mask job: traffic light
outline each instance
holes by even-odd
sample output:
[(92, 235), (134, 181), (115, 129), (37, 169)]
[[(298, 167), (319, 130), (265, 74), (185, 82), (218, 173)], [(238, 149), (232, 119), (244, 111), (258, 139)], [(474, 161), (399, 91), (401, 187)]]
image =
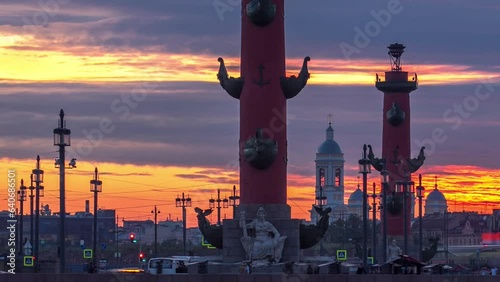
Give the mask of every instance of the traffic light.
[(140, 262), (146, 262), (146, 260), (144, 255), (145, 254), (141, 252), (139, 255)]
[(129, 237), (131, 243), (137, 243), (137, 239), (135, 238), (135, 234), (131, 233)]

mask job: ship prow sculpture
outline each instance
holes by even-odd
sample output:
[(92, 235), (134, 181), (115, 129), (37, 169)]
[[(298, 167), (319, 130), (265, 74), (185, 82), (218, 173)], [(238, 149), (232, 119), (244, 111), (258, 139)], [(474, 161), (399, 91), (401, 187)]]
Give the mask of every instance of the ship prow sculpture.
[(312, 247), (316, 245), (323, 237), (327, 231), (329, 226), (329, 214), (332, 210), (330, 207), (326, 208), (319, 207), (314, 205), (315, 212), (316, 211), (320, 217), (317, 223), (313, 225), (309, 225), (303, 224), (300, 225), (300, 249), (307, 249)]
[(194, 209), (197, 214), (198, 224), (200, 231), (203, 235), (205, 240), (210, 244), (215, 247), (219, 249), (223, 248), (223, 235), (222, 226), (216, 225), (211, 224), (209, 220), (206, 217), (212, 213), (212, 209), (203, 210), (197, 207)]

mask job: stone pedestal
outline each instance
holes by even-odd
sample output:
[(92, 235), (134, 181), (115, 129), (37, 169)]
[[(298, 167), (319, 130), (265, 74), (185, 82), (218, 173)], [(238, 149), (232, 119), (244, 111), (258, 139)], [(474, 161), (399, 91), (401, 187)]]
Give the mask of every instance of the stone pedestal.
[(287, 236), (284, 246), (281, 262), (288, 261), (298, 261), (300, 252), (300, 239), (299, 235), (300, 219), (290, 219), (290, 208), (288, 205), (270, 204), (264, 204), (262, 205), (241, 205), (237, 208), (236, 219), (224, 220), (223, 223), (223, 260), (228, 263), (239, 262), (246, 260), (246, 255), (241, 242), (243, 235), (243, 230), (239, 226), (241, 211), (245, 211), (246, 222), (248, 223), (257, 217), (256, 213), (259, 207), (263, 207), (267, 214), (265, 219), (271, 223), (279, 231), (281, 236)]
[[(286, 204), (240, 204), (236, 209), (236, 220), (240, 220), (241, 212), (244, 211), (245, 215), (247, 221), (257, 218), (257, 210), (261, 207), (265, 209), (266, 213), (266, 219), (274, 224), (271, 220), (276, 220), (291, 219), (291, 207)], [(278, 227), (278, 231), (280, 231)]]

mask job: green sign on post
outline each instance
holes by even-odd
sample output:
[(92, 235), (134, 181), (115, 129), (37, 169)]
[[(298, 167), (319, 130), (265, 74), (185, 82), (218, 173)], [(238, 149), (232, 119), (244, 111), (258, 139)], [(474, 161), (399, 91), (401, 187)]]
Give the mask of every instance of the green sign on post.
[(91, 249), (84, 249), (83, 252), (83, 256), (85, 259), (89, 259), (93, 257), (93, 250)]
[(369, 265), (373, 265), (374, 263), (374, 258), (372, 257), (367, 257), (367, 262)]
[(34, 260), (33, 256), (24, 256), (24, 266), (34, 266)]
[(337, 260), (339, 261), (343, 261), (347, 260), (347, 251), (345, 250), (337, 250)]

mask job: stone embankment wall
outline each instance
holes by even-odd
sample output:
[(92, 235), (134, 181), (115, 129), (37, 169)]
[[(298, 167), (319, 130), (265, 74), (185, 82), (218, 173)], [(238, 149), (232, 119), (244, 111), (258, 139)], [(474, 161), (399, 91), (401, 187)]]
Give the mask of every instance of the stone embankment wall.
[(499, 276), (466, 276), (430, 275), (334, 275), (320, 274), (316, 275), (294, 274), (247, 274), (243, 275), (235, 274), (213, 274), (159, 275), (137, 274), (29, 274), (0, 274), (0, 281), (5, 282), (123, 282), (210, 282), (328, 282), (332, 281), (339, 282), (496, 282), (500, 281)]

